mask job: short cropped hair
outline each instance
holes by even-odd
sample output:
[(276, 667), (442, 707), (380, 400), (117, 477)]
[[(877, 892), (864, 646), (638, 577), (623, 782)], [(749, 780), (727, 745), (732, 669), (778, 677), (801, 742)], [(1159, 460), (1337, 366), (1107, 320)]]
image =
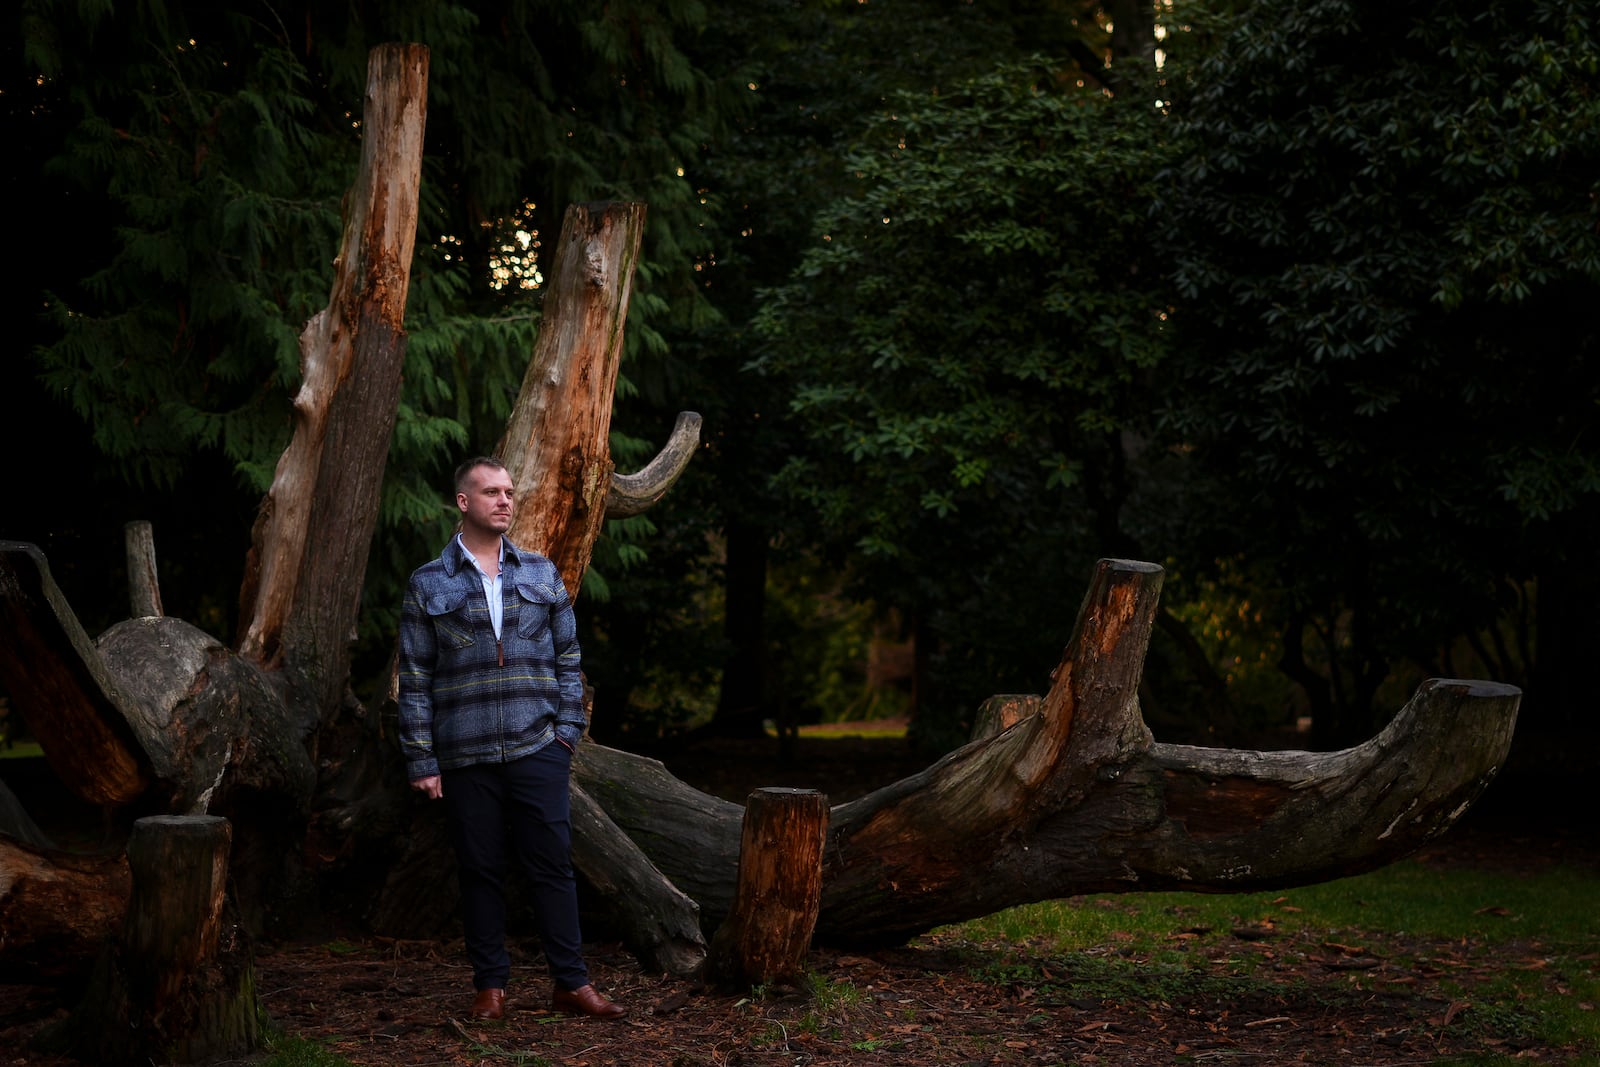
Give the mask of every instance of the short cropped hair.
[(497, 470), (505, 470), (505, 465), (495, 458), (480, 455), (467, 460), (456, 468), (454, 479), (455, 492), (459, 494), (465, 492), (468, 478), (473, 471), (480, 467), (487, 467)]

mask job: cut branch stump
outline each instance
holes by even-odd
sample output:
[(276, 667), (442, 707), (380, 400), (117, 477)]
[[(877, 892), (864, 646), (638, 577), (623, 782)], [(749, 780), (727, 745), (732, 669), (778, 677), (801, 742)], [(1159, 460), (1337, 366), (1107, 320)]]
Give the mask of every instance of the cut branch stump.
[(130, 592), (130, 614), (133, 618), (160, 616), (164, 614), (160, 592), (153, 537), (153, 527), (149, 521), (138, 520), (125, 524), (125, 552)]
[(731, 913), (712, 938), (706, 977), (711, 984), (796, 984), (803, 973), (821, 905), (823, 848), (827, 837), (829, 810), (826, 795), (813, 789), (763, 788), (750, 794), (743, 820), (737, 883)]
[(203, 816), (151, 816), (136, 821), (127, 847), (132, 890), (121, 936), (105, 950), (86, 989), (84, 1000), (56, 1041), (90, 1062), (202, 1063), (249, 1053), (261, 1043), (251, 956), (225, 915), (225, 894), (232, 829), (226, 818)]

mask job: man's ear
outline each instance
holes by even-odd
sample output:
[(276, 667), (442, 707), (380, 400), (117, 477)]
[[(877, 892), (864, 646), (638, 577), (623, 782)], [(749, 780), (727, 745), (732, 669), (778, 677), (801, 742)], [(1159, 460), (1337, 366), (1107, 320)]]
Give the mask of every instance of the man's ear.
[(456, 497), (456, 501), (458, 508), (463, 514), (467, 512), (468, 508), (468, 500), (466, 494), (462, 493), (458, 493)]

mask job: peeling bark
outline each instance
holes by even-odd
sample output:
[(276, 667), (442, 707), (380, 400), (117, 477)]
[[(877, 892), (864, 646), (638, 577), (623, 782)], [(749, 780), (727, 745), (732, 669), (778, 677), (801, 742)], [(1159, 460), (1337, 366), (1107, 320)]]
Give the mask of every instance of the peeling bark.
[(623, 332), (646, 214), (643, 203), (574, 204), (567, 209), (551, 269), (538, 340), (497, 454), (516, 484), (515, 518), (507, 536), (515, 543), (548, 556), (561, 570), (569, 595), (575, 599), (603, 522), (615, 468), (608, 449), (612, 401), (622, 350)]
[(256, 520), (241, 602), (240, 653), (268, 668), (288, 666), (308, 681), (322, 715), (337, 707), (348, 680), (349, 653), (399, 394), (406, 344), (403, 322), (417, 218), (429, 60), (428, 49), (418, 45), (383, 45), (373, 50), (369, 62), (360, 171), (347, 200), (349, 208), (328, 305), (310, 319), (300, 337), (302, 384), (293, 401), (294, 430)]

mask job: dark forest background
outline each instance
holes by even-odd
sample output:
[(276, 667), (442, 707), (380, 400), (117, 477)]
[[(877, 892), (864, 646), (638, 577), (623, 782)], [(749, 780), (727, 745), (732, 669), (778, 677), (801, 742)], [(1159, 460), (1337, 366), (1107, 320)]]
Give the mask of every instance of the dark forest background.
[(1518, 735), (1581, 759), (1596, 731), (1586, 659), (1598, 645), (1600, 494), (1600, 17), (1582, 0), (1326, 0), (1302, 4), (1040, 0), (680, 0), (310, 3), (25, 1), (9, 16), (0, 110), (13, 265), (5, 292), (0, 537), (37, 543), (91, 635), (126, 614), (123, 523), (153, 522), (166, 609), (231, 642), (250, 526), (288, 435), (300, 326), (327, 299), (342, 196), (355, 171), (367, 50), (381, 41), (420, 41), (432, 50), (423, 203), (410, 300), (405, 385), (365, 587), (355, 684), (365, 698), (382, 684), (406, 574), (439, 550), (450, 528), (448, 473), (464, 455), (494, 450), (539, 329), (541, 259), (569, 202), (626, 198), (650, 205), (612, 428), (620, 469), (649, 458), (683, 409), (705, 416), (704, 446), (677, 488), (648, 516), (609, 523), (579, 602), (599, 740), (642, 750), (692, 731), (751, 737), (776, 724), (909, 716), (913, 741), (931, 753), (959, 744), (985, 696), (1045, 690), (1098, 557), (1133, 557), (1166, 567), (1163, 609), (1140, 700), (1160, 739), (1239, 746), (1290, 733), (1297, 747), (1333, 748), (1369, 736), (1427, 676), (1493, 678), (1525, 689)]

